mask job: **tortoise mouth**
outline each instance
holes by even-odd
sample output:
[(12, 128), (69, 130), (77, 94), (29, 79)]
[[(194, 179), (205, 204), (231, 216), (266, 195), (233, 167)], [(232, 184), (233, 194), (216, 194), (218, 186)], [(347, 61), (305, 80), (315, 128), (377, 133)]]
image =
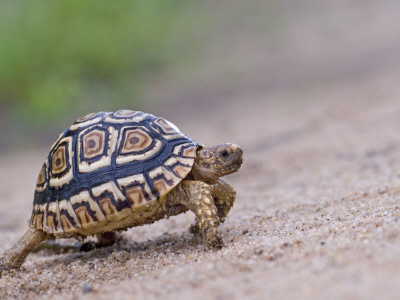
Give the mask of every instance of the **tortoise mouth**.
[(232, 159), (230, 162), (225, 164), (225, 168), (223, 169), (227, 172), (224, 174), (230, 174), (235, 172), (238, 171), (243, 163), (243, 159), (241, 155), (240, 157)]
[[(238, 171), (240, 168), (243, 162), (243, 155), (242, 157), (243, 152), (240, 148), (237, 152), (233, 153), (232, 157), (227, 161), (223, 163), (223, 166), (220, 171), (214, 172), (219, 177), (233, 173)], [(221, 173), (219, 174), (216, 173)]]
[(234, 154), (233, 153), (232, 157), (229, 162), (229, 167), (234, 169), (235, 168), (239, 169), (243, 163), (243, 150), (239, 148), (238, 148)]

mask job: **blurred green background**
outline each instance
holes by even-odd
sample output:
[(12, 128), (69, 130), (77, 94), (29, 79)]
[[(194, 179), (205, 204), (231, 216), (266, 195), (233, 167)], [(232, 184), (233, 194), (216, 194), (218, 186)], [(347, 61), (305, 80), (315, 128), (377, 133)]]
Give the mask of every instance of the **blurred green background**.
[(145, 1), (1, 1), (0, 21), (0, 103), (2, 110), (11, 113), (11, 118), (17, 118), (22, 122), (38, 127), (56, 122), (63, 122), (74, 114), (99, 110), (110, 110), (120, 107), (133, 108), (140, 98), (144, 84), (161, 73), (170, 65), (184, 63), (185, 56), (179, 55), (179, 50), (184, 42), (193, 52), (197, 49), (192, 36), (199, 32), (194, 26), (195, 22), (188, 22), (194, 6), (190, 2), (175, 0), (171, 1), (147, 0)]
[(3, 133), (0, 143), (0, 152), (20, 147), (28, 141), (34, 144), (46, 143), (62, 129), (84, 114), (95, 111), (111, 111), (123, 108), (140, 110), (158, 106), (157, 96), (153, 96), (154, 89), (175, 77), (181, 79), (171, 85), (177, 88), (188, 81), (195, 86), (198, 81), (195, 75), (210, 50), (207, 45), (220, 35), (231, 32), (232, 23), (255, 24), (261, 20), (262, 26), (269, 23), (268, 11), (258, 12), (258, 2), (248, 5), (237, 3), (235, 8), (225, 10), (227, 3), (215, 4), (211, 1), (201, 2), (176, 0), (166, 1), (159, 0), (133, 1), (24, 1), (0, 0), (0, 128)]
[[(185, 1), (181, 0), (90, 1), (26, 1), (0, 0), (0, 154), (15, 149), (25, 150), (25, 144), (46, 148), (61, 130), (86, 113), (98, 111), (112, 111), (122, 108), (145, 111), (163, 116), (180, 125), (185, 132), (189, 122), (201, 125), (205, 118), (217, 120), (221, 129), (235, 110), (248, 116), (263, 103), (271, 103), (283, 98), (290, 102), (305, 103), (317, 93), (334, 96), (351, 86), (355, 90), (376, 86), (377, 91), (389, 92), (400, 68), (398, 1), (318, 0)], [(246, 103), (244, 112), (241, 103)]]

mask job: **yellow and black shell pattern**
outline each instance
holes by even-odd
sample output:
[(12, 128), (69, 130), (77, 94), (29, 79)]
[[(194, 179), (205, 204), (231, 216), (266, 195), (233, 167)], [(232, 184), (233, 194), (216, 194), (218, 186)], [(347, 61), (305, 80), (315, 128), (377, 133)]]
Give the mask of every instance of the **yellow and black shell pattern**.
[(103, 112), (88, 114), (63, 131), (53, 145), (47, 158), (43, 165), (37, 180), (30, 226), (55, 235), (72, 234), (76, 233), (84, 235), (120, 229), (134, 223), (131, 219), (134, 212), (148, 209), (177, 185), (191, 170), (199, 144), (187, 137), (173, 124), (165, 119), (138, 111), (121, 110), (116, 112)]

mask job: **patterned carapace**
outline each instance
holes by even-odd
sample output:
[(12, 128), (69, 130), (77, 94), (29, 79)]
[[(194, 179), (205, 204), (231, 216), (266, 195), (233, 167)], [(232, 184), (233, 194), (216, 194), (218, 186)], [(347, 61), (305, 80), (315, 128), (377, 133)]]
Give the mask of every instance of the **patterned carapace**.
[(114, 113), (104, 112), (88, 114), (63, 131), (51, 148), (50, 152), (38, 176), (34, 198), (34, 205), (30, 226), (52, 234), (58, 234), (90, 231), (90, 228), (99, 225), (108, 226), (112, 229), (119, 229), (115, 226), (124, 227), (128, 221), (124, 220), (132, 211), (137, 212), (165, 195), (171, 190), (190, 172), (199, 144), (182, 134), (175, 125), (164, 119), (138, 111), (121, 110)]

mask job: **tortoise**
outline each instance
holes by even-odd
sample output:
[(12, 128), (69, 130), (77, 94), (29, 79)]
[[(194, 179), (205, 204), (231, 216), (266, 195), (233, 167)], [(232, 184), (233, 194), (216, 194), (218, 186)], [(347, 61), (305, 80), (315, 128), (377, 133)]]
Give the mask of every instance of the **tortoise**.
[(138, 111), (120, 110), (116, 112), (102, 112), (87, 114), (62, 132), (52, 146), (50, 152), (41, 169), (37, 179), (29, 228), (20, 240), (0, 258), (0, 270), (19, 268), (33, 248), (44, 241), (62, 238), (74, 238), (81, 240), (88, 236), (96, 235), (99, 245), (112, 245), (115, 241), (115, 233), (128, 228), (152, 223), (158, 220), (183, 213), (189, 210), (195, 214), (196, 220), (190, 231), (201, 233), (206, 247), (219, 249), (224, 245), (218, 229), (219, 224), (224, 221), (235, 200), (236, 191), (219, 177), (238, 171), (243, 161), (243, 151), (239, 146), (229, 143), (206, 147), (187, 137), (172, 123), (160, 117)]

